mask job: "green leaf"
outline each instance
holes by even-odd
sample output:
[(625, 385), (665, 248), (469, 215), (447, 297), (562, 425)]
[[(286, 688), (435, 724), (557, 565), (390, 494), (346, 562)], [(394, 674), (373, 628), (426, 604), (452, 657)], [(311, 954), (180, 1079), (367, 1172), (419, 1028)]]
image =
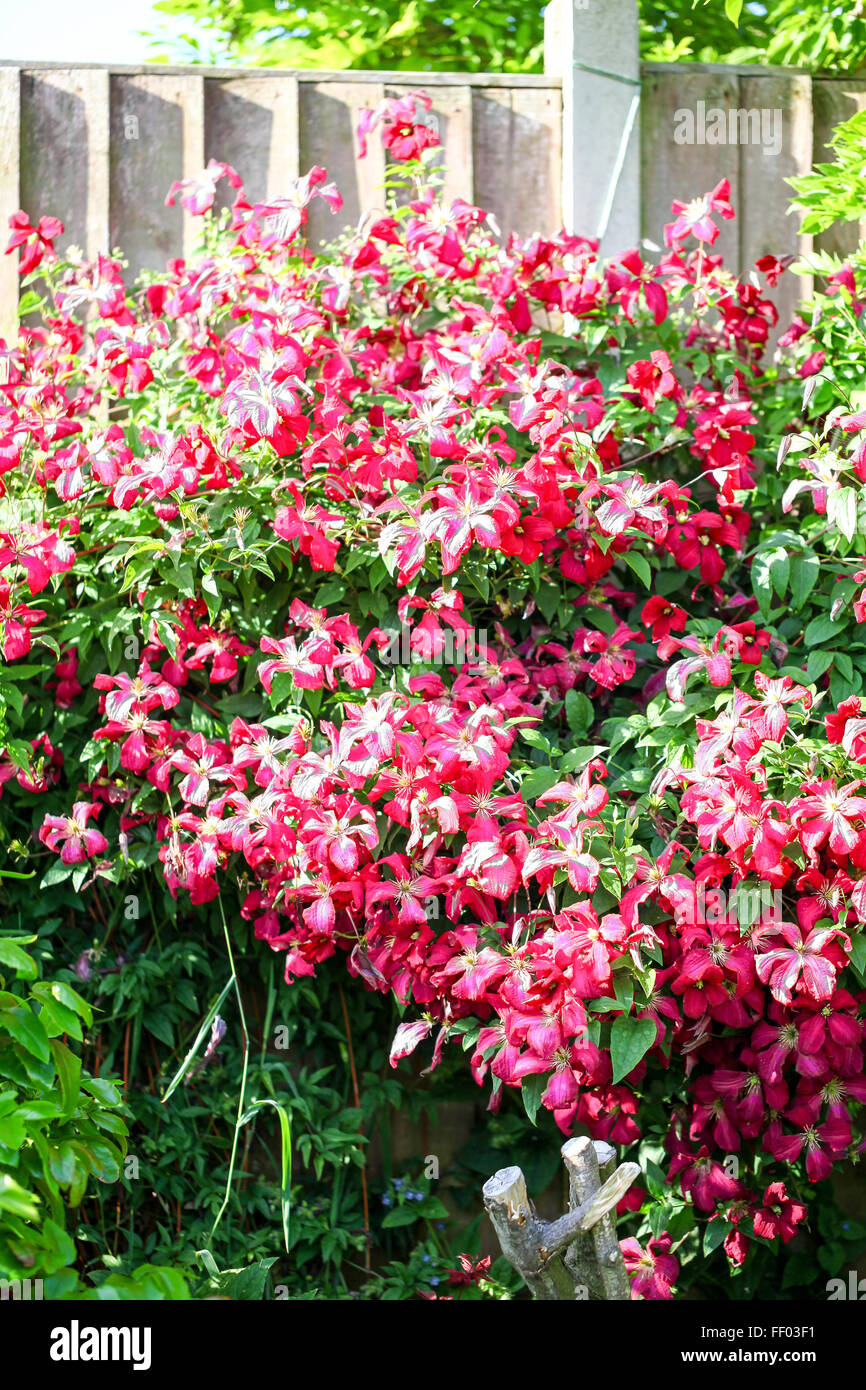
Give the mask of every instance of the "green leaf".
[(217, 616), (220, 610), (222, 601), (222, 595), (219, 581), (213, 573), (204, 573), (201, 579), (201, 590), (207, 606), (209, 614), (212, 620)]
[(422, 1215), (427, 1219), (434, 1220), (445, 1220), (449, 1219), (451, 1214), (446, 1206), (439, 1198), (434, 1195), (429, 1195), (422, 1202), (418, 1203), (418, 1209)]
[(155, 1037), (168, 1046), (174, 1046), (174, 1031), (171, 1020), (164, 1014), (155, 1010), (151, 1010), (143, 1015), (143, 1024)]
[(616, 616), (608, 610), (592, 605), (582, 605), (579, 610), (580, 618), (586, 618), (599, 630), (609, 636), (616, 630), (617, 620)]
[(651, 1019), (639, 1019), (627, 1016), (622, 1016), (614, 1020), (611, 1029), (611, 1038), (610, 1047), (613, 1072), (612, 1084), (616, 1084), (632, 1072), (656, 1040), (656, 1025)]
[(408, 1203), (403, 1206), (395, 1208), (386, 1215), (381, 1225), (385, 1229), (390, 1229), (414, 1225), (419, 1218), (420, 1214), (414, 1204)]
[(520, 1090), (521, 1096), (528, 1119), (532, 1125), (536, 1125), (536, 1118), (542, 1096), (548, 1085), (549, 1077), (545, 1074), (529, 1074), (522, 1079)]
[(788, 587), (790, 568), (790, 560), (787, 550), (782, 547), (777, 547), (769, 552), (770, 566), (770, 576), (773, 588), (779, 597), (784, 597)]
[(37, 978), (38, 968), (33, 958), (24, 951), (18, 943), (20, 941), (31, 941), (36, 938), (6, 938), (0, 937), (0, 965), (4, 965), (14, 970), (17, 976), (33, 980)]
[(854, 667), (852, 659), (848, 653), (836, 651), (832, 653), (834, 667), (845, 680), (850, 681), (854, 681)]
[(773, 594), (771, 578), (771, 559), (773, 552), (769, 551), (760, 551), (753, 558), (751, 570), (752, 588), (762, 615), (766, 620), (772, 603)]
[(799, 611), (814, 588), (819, 576), (820, 564), (818, 557), (812, 551), (807, 553), (790, 556), (790, 584), (793, 607)]
[(838, 636), (844, 630), (840, 625), (834, 622), (827, 616), (822, 616), (813, 620), (807, 625), (804, 635), (804, 645), (806, 649), (819, 645)]
[(823, 650), (814, 650), (809, 653), (806, 670), (806, 681), (810, 683), (815, 681), (828, 670), (833, 663), (834, 653)]
[(530, 772), (521, 783), (520, 792), (522, 798), (526, 803), (533, 802), (560, 779), (560, 771), (551, 767), (539, 767)]
[(64, 1114), (68, 1116), (72, 1115), (76, 1107), (80, 1093), (81, 1061), (64, 1043), (57, 1039), (52, 1039), (49, 1044), (59, 1080)]
[(269, 1272), (277, 1257), (261, 1259), (255, 1264), (233, 1269), (219, 1271), (209, 1251), (197, 1251), (198, 1255), (210, 1275), (208, 1290), (211, 1294), (234, 1301), (263, 1301)]
[(317, 591), (313, 601), (314, 606), (318, 608), (326, 608), (331, 604), (340, 602), (343, 598), (345, 591), (345, 584), (339, 580), (322, 585)]
[(163, 1104), (167, 1103), (188, 1071), (200, 1048), (205, 1039), (209, 1034), (212, 1021), (225, 999), (236, 979), (232, 974), (219, 995), (210, 1007), (201, 1025), (194, 1041), (183, 1062), (170, 1083), (162, 1099)]
[(18, 1150), (27, 1138), (27, 1131), (24, 1123), (18, 1113), (0, 1117), (0, 1146), (13, 1150)]
[(122, 1098), (119, 1089), (111, 1082), (104, 1078), (96, 1078), (85, 1074), (81, 1079), (81, 1088), (95, 1097), (103, 1106), (116, 1107), (122, 1103)]
[(54, 1000), (80, 1016), (88, 1027), (92, 1024), (93, 1012), (91, 1005), (75, 990), (69, 985), (62, 981), (54, 981), (45, 986)]
[(622, 1007), (617, 999), (604, 996), (597, 999), (586, 1001), (586, 1007), (589, 1012), (602, 1012), (619, 1011)]
[(852, 966), (858, 976), (866, 983), (866, 934), (856, 934), (852, 932), (850, 936), (851, 948), (849, 957)]
[(626, 971), (617, 971), (613, 977), (614, 992), (623, 1014), (629, 1014), (634, 998), (634, 978)]
[(50, 997), (44, 997), (41, 1001), (41, 1006), (39, 1018), (47, 1033), (50, 1038), (56, 1038), (69, 1033), (78, 1043), (84, 1039), (80, 1020), (76, 1014)]
[(46, 303), (45, 299), (32, 289), (28, 289), (21, 297), (18, 303), (18, 313), (21, 318), (27, 315), (39, 311)]
[(287, 1109), (275, 1100), (266, 1098), (253, 1103), (246, 1115), (241, 1118), (243, 1124), (263, 1107), (272, 1107), (278, 1112), (281, 1134), (281, 1215), (284, 1244), (287, 1254), (289, 1246), (292, 1169), (291, 1125)]
[(559, 766), (559, 775), (573, 772), (583, 767), (593, 759), (598, 757), (607, 750), (608, 745), (582, 745), (568, 750), (563, 757)]
[(703, 1255), (708, 1256), (721, 1245), (728, 1234), (733, 1228), (732, 1223), (720, 1217), (716, 1217), (708, 1222), (704, 1229), (703, 1246)]
[(49, 1149), (49, 1166), (51, 1174), (57, 1183), (63, 1186), (69, 1186), (76, 1177), (77, 1165), (77, 1159), (75, 1150), (72, 1144), (67, 1141), (59, 1145), (52, 1145)]
[(535, 598), (536, 604), (548, 623), (552, 623), (562, 596), (559, 588), (552, 585), (543, 585), (537, 592)]
[(638, 577), (647, 589), (652, 588), (652, 570), (646, 558), (638, 552), (629, 551), (623, 554), (622, 558)]
[(565, 695), (565, 709), (566, 717), (570, 730), (580, 735), (585, 735), (594, 720), (594, 707), (589, 698), (581, 692), (570, 690)]
[(0, 1210), (27, 1221), (37, 1221), (39, 1217), (38, 1203), (39, 1199), (36, 1195), (27, 1191), (7, 1173), (0, 1172)]
[(0, 1032), (5, 1028), (19, 1044), (40, 1061), (46, 1063), (50, 1061), (50, 1052), (49, 1037), (39, 1019), (25, 1006), (0, 1011)]

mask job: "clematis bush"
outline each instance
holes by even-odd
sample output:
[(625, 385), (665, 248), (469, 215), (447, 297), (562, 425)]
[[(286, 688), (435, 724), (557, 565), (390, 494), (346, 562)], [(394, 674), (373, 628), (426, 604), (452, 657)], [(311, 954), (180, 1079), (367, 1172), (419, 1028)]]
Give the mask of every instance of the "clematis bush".
[(531, 1119), (548, 1110), (564, 1135), (585, 1131), (636, 1158), (644, 1175), (622, 1203), (635, 1297), (670, 1298), (683, 1265), (722, 1246), (733, 1275), (804, 1231), (818, 1186), (863, 1148), (866, 873), (866, 572), (863, 258), (827, 264), (811, 318), (778, 325), (772, 290), (789, 265), (769, 253), (739, 279), (714, 250), (720, 222), (735, 215), (726, 181), (692, 204), (675, 203), (657, 261), (636, 249), (605, 263), (592, 239), (564, 234), (503, 240), (485, 209), (441, 200), (436, 148), (420, 92), (363, 114), (360, 139), (383, 138), (390, 157), (386, 207), (322, 246), (306, 235), (314, 198), (340, 213), (340, 193), (316, 167), (277, 200), (248, 199), (239, 172), (217, 162), (169, 191), (201, 225), (201, 255), (128, 288), (121, 258), (56, 252), (57, 219), (11, 219), (25, 288), (21, 334), (0, 353), (0, 617), (7, 724), (0, 823), (8, 856), (47, 893), (69, 879), (76, 892), (147, 893), (179, 924), (217, 900), (231, 927), (281, 955), (288, 989), (335, 960), (362, 989), (394, 994), (405, 1011), (390, 1051), (394, 1068), (437, 1067), (446, 1045), (461, 1048), (493, 1111), (518, 1092)]

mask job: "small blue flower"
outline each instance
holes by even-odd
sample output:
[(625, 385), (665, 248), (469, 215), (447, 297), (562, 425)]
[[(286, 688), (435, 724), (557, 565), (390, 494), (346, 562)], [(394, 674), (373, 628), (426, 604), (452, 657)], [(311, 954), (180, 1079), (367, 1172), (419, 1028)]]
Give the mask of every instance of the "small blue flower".
[(392, 1201), (391, 1197), (387, 1194), (383, 1194), (381, 1199), (383, 1205), (387, 1207), (392, 1205)]
[(442, 1281), (438, 1276), (431, 1276), (430, 1281), (429, 1281), (432, 1285), (436, 1286)]
[(404, 1185), (404, 1179), (400, 1178), (395, 1178), (393, 1181), (393, 1186), (396, 1191), (400, 1191)]
[(427, 1263), (431, 1262), (431, 1255), (424, 1253), (421, 1258), (422, 1258), (422, 1262)]

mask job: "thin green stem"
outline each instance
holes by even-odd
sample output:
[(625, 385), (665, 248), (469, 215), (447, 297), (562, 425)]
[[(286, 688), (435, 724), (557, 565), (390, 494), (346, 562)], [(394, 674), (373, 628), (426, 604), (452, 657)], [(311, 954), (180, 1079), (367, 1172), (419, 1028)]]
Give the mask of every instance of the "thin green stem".
[(236, 1159), (242, 1117), (245, 1111), (246, 1090), (250, 1047), (245, 1015), (229, 934), (221, 898), (217, 898), (219, 908), (240, 1018), (243, 1042), (243, 1063), (237, 1113), (233, 1136), (229, 1167), (224, 1198), (211, 1229), (209, 1238), (211, 1242), (229, 1203)]

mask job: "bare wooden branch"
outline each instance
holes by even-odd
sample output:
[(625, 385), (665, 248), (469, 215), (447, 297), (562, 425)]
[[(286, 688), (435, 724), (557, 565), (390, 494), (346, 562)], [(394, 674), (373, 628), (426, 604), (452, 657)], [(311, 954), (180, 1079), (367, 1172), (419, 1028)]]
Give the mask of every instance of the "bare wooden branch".
[(541, 1300), (571, 1300), (574, 1296), (573, 1281), (560, 1256), (555, 1254), (546, 1260), (542, 1253), (544, 1223), (540, 1222), (528, 1195), (524, 1176), (519, 1167), (513, 1166), (499, 1171), (485, 1183), (483, 1190), (484, 1204), (495, 1230), (505, 1258), (524, 1280), (535, 1298)]
[[(589, 1207), (593, 1215), (600, 1213), (589, 1229), (591, 1233), (575, 1242), (566, 1255), (566, 1262), (577, 1284), (584, 1284), (590, 1301), (628, 1301), (631, 1295), (631, 1287), (617, 1239), (614, 1208), (639, 1174), (638, 1166), (629, 1162), (614, 1171), (615, 1151), (610, 1145), (582, 1137), (568, 1141), (561, 1150), (568, 1171), (572, 1214)], [(610, 1191), (617, 1191), (613, 1201), (603, 1203), (599, 1200)], [(604, 1179), (602, 1187), (598, 1188), (599, 1179)]]
[(600, 1300), (622, 1301), (630, 1298), (631, 1288), (616, 1235), (614, 1208), (639, 1174), (639, 1166), (631, 1162), (615, 1167), (616, 1155), (612, 1146), (583, 1137), (566, 1143), (561, 1150), (569, 1173), (570, 1211), (554, 1221), (540, 1221), (528, 1194), (522, 1169), (515, 1165), (498, 1171), (483, 1186), (483, 1199), (505, 1258), (522, 1277), (536, 1300)]
[(543, 1223), (544, 1251), (551, 1254), (564, 1249), (582, 1233), (590, 1231), (597, 1227), (617, 1204), (634, 1181), (640, 1170), (636, 1164), (630, 1163), (621, 1166), (585, 1203), (553, 1222)]
[[(609, 1145), (599, 1141), (593, 1144), (598, 1167), (598, 1177), (592, 1169), (591, 1162), (582, 1145), (577, 1149), (574, 1161), (570, 1164), (568, 1159), (570, 1141), (563, 1146), (562, 1151), (569, 1179), (569, 1210), (576, 1210), (600, 1182), (605, 1182), (614, 1172), (616, 1165), (616, 1151)], [(587, 1231), (581, 1234), (569, 1247), (563, 1258), (584, 1298), (591, 1301), (606, 1301), (605, 1288), (598, 1265), (593, 1234)], [(573, 1163), (577, 1162), (581, 1176), (578, 1182)]]

